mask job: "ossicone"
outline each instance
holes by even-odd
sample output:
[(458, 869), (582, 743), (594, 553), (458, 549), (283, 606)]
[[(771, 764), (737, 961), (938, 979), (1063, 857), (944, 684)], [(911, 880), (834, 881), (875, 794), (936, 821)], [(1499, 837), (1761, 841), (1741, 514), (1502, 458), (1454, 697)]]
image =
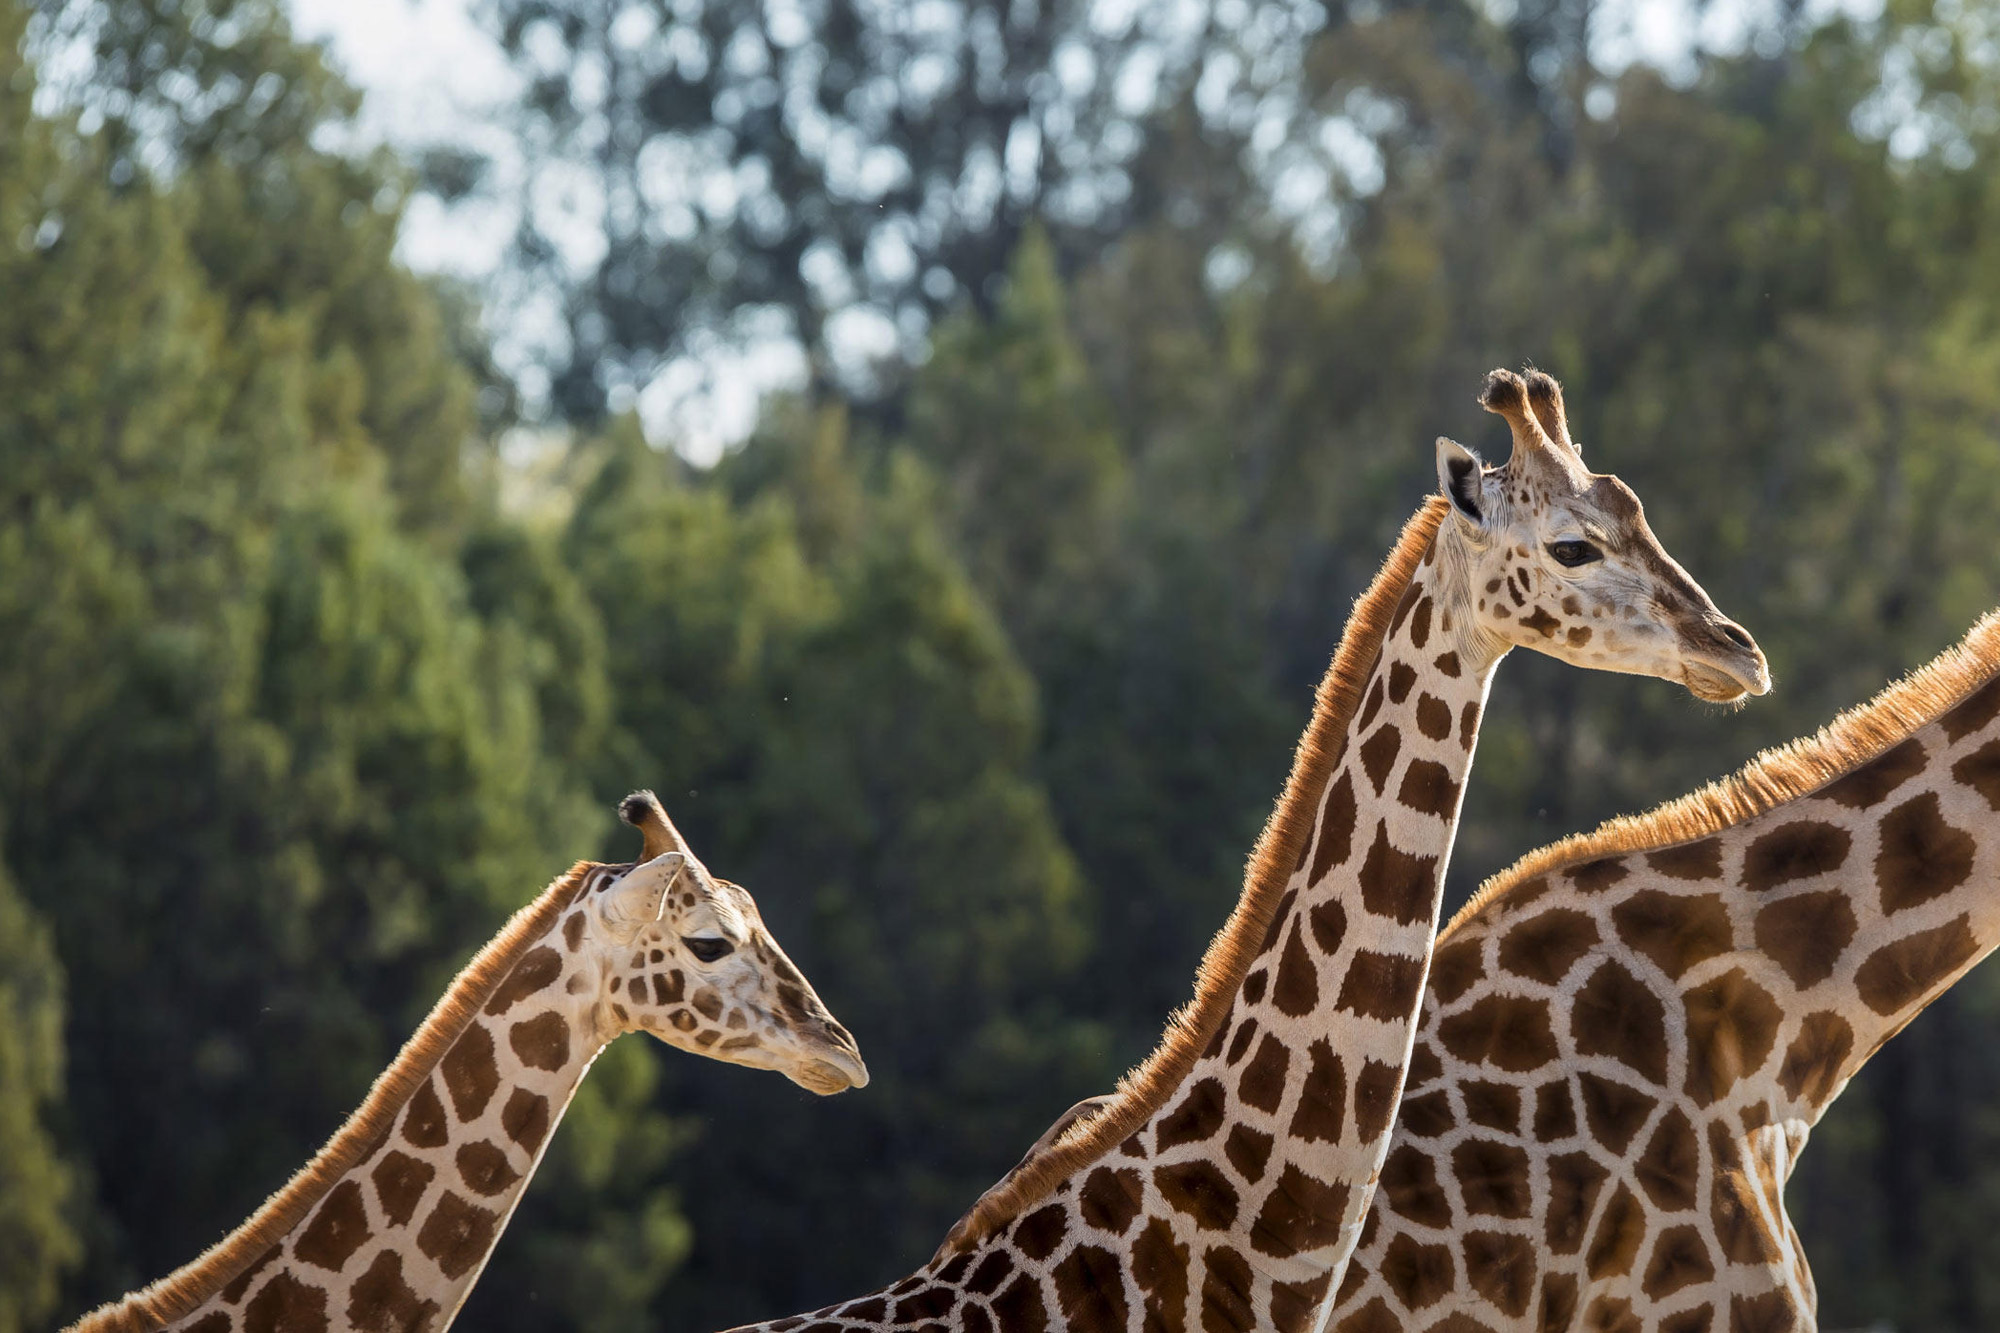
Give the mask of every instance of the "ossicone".
[(1580, 457), (1580, 450), (1571, 438), (1567, 426), (1566, 415), (1561, 386), (1554, 377), (1538, 369), (1531, 369), (1525, 379), (1525, 389), (1530, 408), (1543, 432), (1551, 441)]
[(670, 852), (689, 854), (685, 843), (678, 833), (655, 794), (649, 789), (642, 789), (627, 796), (619, 803), (618, 812), (622, 821), (638, 829), (642, 834), (644, 842), (642, 859), (649, 861), (660, 855)]
[(1552, 451), (1554, 446), (1530, 406), (1529, 386), (1520, 375), (1508, 369), (1495, 369), (1487, 375), (1479, 398), (1480, 406), (1508, 420), (1515, 456), (1530, 455), (1537, 451)]

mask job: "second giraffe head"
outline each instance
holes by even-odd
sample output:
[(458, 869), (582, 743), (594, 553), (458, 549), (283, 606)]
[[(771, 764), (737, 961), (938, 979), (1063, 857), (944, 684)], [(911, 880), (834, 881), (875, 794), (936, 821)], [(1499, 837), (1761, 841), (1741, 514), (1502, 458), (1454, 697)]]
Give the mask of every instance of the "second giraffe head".
[(1732, 703), (1769, 691), (1770, 678), (1764, 657), (1747, 631), (1723, 616), (1700, 586), (1660, 547), (1633, 492), (1618, 477), (1589, 473), (1568, 433), (1560, 386), (1546, 373), (1496, 370), (1488, 376), (1480, 402), (1509, 421), (1514, 451), (1505, 467), (1485, 468), (1475, 454), (1446, 438), (1437, 442), (1439, 480), (1453, 510), (1455, 537), (1443, 549), (1465, 562), (1472, 622), (1498, 652), (1522, 645), (1585, 667), (1678, 680), (1701, 699)]
[(575, 930), (587, 933), (599, 959), (593, 1020), (606, 1040), (624, 1031), (645, 1031), (674, 1046), (728, 1062), (781, 1072), (811, 1092), (829, 1094), (867, 1085), (869, 1076), (852, 1037), (832, 1016), (767, 930), (749, 893), (739, 885), (713, 877), (691, 852), (652, 792), (629, 795), (620, 805), (620, 817), (644, 834), (642, 860), (590, 886)]

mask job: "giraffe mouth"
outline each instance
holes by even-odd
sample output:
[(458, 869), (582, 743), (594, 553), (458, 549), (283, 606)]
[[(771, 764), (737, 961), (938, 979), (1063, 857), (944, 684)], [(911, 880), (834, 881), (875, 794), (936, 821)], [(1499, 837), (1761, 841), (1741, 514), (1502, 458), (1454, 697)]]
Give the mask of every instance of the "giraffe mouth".
[(1754, 678), (1746, 679), (1718, 666), (1688, 661), (1683, 667), (1682, 681), (1690, 692), (1704, 701), (1728, 704), (1741, 704), (1754, 694), (1763, 694), (1769, 690), (1768, 679), (1761, 670)]
[(854, 1088), (865, 1087), (869, 1081), (868, 1071), (857, 1055), (842, 1060), (816, 1059), (805, 1062), (790, 1074), (794, 1081), (811, 1092), (823, 1096), (833, 1095)]

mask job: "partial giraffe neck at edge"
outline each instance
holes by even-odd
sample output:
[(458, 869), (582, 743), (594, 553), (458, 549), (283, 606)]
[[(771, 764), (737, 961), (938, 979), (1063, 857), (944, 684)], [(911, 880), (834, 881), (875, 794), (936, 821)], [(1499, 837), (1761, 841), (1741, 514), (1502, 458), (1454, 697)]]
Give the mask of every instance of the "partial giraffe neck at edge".
[[(1875, 1052), (2000, 943), (2000, 612), (1990, 613), (1954, 648), (1812, 736), (1764, 754), (1738, 773), (1660, 808), (1542, 850), (1490, 881), (1440, 936), (1410, 1083), (1364, 1243), (1327, 1315), (1335, 1333), (1438, 1324), (1513, 1333), (1615, 1327), (1638, 1333), (1813, 1327), (1817, 1299), (1804, 1250), (1784, 1208), (1784, 1185), (1824, 1111)], [(1492, 1216), (1523, 1219), (1526, 1228), (1497, 1237)]]
[(579, 863), (515, 916), (461, 973), (355, 1112), (308, 1166), (240, 1227), (176, 1273), (79, 1321), (72, 1333), (137, 1333), (168, 1328), (210, 1333), (251, 1328), (440, 1328), (449, 1322), (480, 1272), (584, 1073), (602, 1045), (583, 1005), (565, 1003), (562, 916), (600, 877), (630, 868)]

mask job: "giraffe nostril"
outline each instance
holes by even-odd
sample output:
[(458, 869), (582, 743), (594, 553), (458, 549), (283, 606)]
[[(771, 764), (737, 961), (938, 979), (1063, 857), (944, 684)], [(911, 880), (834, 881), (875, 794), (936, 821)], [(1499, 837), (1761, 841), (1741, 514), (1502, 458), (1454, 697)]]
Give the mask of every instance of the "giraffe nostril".
[(1755, 646), (1753, 639), (1743, 628), (1731, 622), (1724, 621), (1719, 624), (1718, 631), (1723, 637), (1743, 650), (1754, 650)]

